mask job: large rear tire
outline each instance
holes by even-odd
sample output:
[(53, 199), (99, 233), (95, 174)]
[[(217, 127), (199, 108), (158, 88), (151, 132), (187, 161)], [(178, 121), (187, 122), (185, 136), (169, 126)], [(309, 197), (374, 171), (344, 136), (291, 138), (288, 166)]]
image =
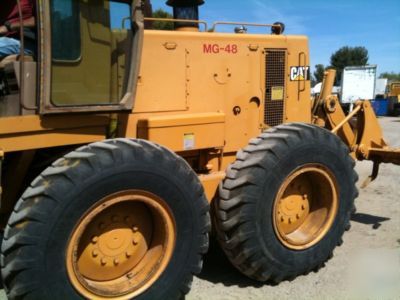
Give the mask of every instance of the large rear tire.
[(276, 282), (292, 278), (318, 268), (332, 255), (334, 248), (342, 243), (342, 236), (349, 223), (357, 191), (355, 184), (358, 178), (353, 169), (354, 163), (347, 148), (338, 137), (326, 130), (315, 126), (303, 124), (287, 124), (270, 129), (251, 141), (249, 145), (237, 154), (237, 160), (228, 169), (226, 178), (220, 186), (219, 198), (215, 203), (217, 233), (223, 249), (234, 266), (251, 278), (261, 281), (270, 280)]
[(202, 255), (208, 250), (209, 208), (202, 187), (196, 175), (182, 159), (166, 149), (146, 141), (140, 140), (117, 139), (92, 144), (78, 149), (60, 159), (36, 178), (18, 202), (5, 230), (1, 260), (3, 280), (9, 299), (94, 299), (177, 299), (188, 293), (193, 275), (200, 272), (202, 265)]

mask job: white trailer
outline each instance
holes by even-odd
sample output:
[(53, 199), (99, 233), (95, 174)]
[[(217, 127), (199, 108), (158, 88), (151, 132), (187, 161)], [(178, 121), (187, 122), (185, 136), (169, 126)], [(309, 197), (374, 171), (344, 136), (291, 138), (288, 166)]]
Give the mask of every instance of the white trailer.
[(385, 95), (387, 93), (388, 79), (386, 78), (380, 78), (376, 80), (375, 93), (375, 97)]
[(343, 73), (342, 80), (341, 97), (341, 102), (344, 104), (352, 104), (358, 100), (369, 100), (374, 99), (375, 95), (376, 74), (377, 66), (375, 65), (369, 65), (367, 66), (345, 67)]

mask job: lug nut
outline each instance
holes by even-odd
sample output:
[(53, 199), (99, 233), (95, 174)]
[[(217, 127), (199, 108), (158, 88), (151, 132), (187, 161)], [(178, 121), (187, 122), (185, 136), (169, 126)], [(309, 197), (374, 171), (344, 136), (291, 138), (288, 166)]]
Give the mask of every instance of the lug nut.
[(119, 263), (119, 261), (116, 257), (114, 260), (114, 265), (118, 265)]
[(300, 215), (298, 214), (296, 214), (296, 218), (299, 219), (300, 219)]
[(137, 245), (139, 243), (133, 239), (132, 241), (133, 245)]
[(305, 206), (303, 204), (301, 207), (302, 210), (305, 210)]
[(92, 254), (93, 257), (97, 257), (98, 255), (98, 251), (97, 250), (93, 250), (92, 253)]
[(282, 215), (281, 219), (281, 222), (284, 222), (284, 217)]
[(126, 254), (127, 259), (128, 258), (132, 256), (132, 251), (127, 251)]
[(92, 243), (95, 244), (98, 242), (98, 237), (96, 236), (95, 235), (92, 239)]
[(136, 233), (137, 231), (138, 233), (138, 227), (137, 226), (133, 226), (132, 229), (132, 231)]
[(101, 261), (101, 265), (104, 265), (102, 266), (106, 265), (107, 262), (105, 258), (102, 258)]
[(306, 194), (305, 195), (304, 193), (303, 198), (305, 201), (308, 197), (308, 195)]

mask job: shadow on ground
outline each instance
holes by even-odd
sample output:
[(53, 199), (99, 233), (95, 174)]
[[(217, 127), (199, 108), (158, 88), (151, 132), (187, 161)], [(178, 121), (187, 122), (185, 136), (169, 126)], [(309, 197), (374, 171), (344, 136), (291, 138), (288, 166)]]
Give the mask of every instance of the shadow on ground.
[(266, 284), (265, 283), (261, 283), (250, 279), (242, 274), (237, 270), (233, 267), (223, 252), (218, 244), (212, 237), (210, 240), (210, 248), (208, 252), (204, 257), (203, 267), (202, 272), (197, 276), (204, 280), (208, 281), (212, 283), (220, 283), (226, 286), (251, 287), (260, 287)]
[(351, 220), (355, 222), (361, 223), (367, 225), (372, 225), (373, 230), (374, 229), (378, 229), (382, 224), (380, 223), (390, 220), (390, 218), (377, 216), (372, 215), (368, 214), (360, 213), (356, 213), (351, 216)]

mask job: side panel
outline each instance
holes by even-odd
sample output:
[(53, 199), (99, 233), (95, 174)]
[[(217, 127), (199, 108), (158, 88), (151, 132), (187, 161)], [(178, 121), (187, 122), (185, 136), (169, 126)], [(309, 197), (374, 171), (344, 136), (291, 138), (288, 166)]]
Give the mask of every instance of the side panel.
[(140, 121), (138, 125), (138, 137), (150, 140), (154, 142), (165, 146), (173, 151), (179, 152), (183, 151), (204, 149), (221, 148), (224, 146), (224, 135), (225, 115), (220, 113), (205, 113), (203, 114), (171, 115), (167, 116), (153, 117)]
[(311, 104), (310, 77), (310, 62), (308, 44), (307, 38), (299, 36), (290, 36), (287, 40), (287, 47), (288, 51), (287, 62), (287, 76), (286, 74), (287, 89), (285, 105), (285, 111), (284, 122), (302, 122), (311, 123)]
[[(157, 116), (173, 114), (220, 113), (225, 114), (224, 137), (224, 152), (235, 152), (246, 145), (250, 139), (256, 136), (265, 128), (287, 122), (311, 122), (311, 107), (309, 73), (308, 44), (306, 37), (266, 35), (179, 32), (167, 31), (145, 31), (145, 41), (137, 95), (133, 112), (128, 118), (126, 131), (121, 134), (132, 137), (137, 136), (137, 125), (140, 120), (146, 120), (150, 115)], [(274, 60), (276, 68), (267, 68), (266, 55), (268, 51), (281, 54)], [(274, 118), (274, 122), (265, 122), (266, 114)], [(294, 78), (291, 73), (292, 68), (296, 68), (298, 76)], [(274, 107), (275, 103), (280, 104), (279, 113)]]
[(189, 71), (187, 66), (188, 52), (182, 44), (177, 44), (174, 39), (167, 39), (163, 36), (152, 35), (145, 38), (144, 42), (142, 58), (142, 67), (139, 74), (137, 89), (137, 93), (134, 110), (136, 112), (156, 112), (179, 111), (184, 111), (188, 109), (187, 99), (189, 95), (188, 89)]
[(0, 118), (0, 148), (6, 152), (10, 152), (51, 147), (69, 145), (75, 145), (84, 144), (105, 139), (107, 136), (107, 131), (110, 121), (110, 116), (105, 115), (101, 116), (70, 116), (55, 116), (42, 118), (38, 116), (8, 117)]

